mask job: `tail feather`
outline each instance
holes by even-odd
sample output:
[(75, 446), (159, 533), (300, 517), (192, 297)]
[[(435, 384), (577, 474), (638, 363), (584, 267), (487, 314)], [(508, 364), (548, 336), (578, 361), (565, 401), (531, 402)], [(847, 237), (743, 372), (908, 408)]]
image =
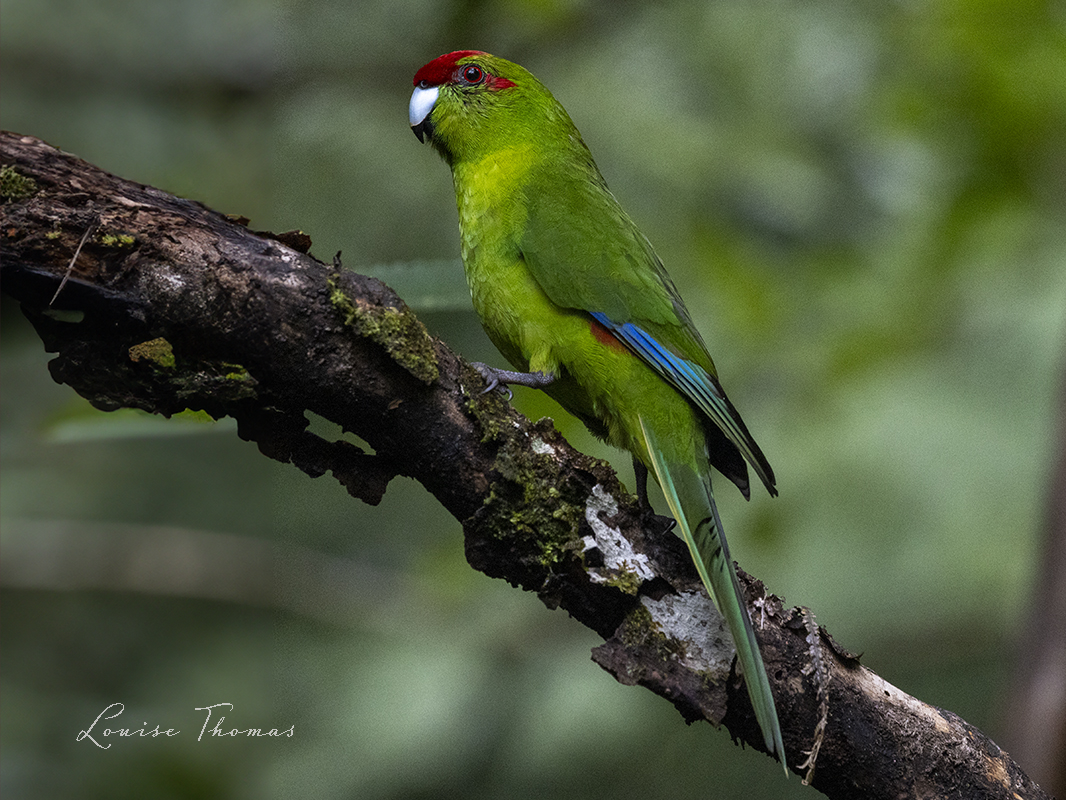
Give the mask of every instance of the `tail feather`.
[(709, 463), (705, 460), (700, 471), (687, 464), (666, 463), (652, 430), (641, 419), (641, 425), (653, 470), (677, 523), (677, 529), (687, 544), (704, 585), (725, 619), (733, 637), (740, 665), (754, 710), (768, 751), (778, 755), (787, 775), (788, 771), (777, 712), (757, 640), (741, 592), (711, 488)]

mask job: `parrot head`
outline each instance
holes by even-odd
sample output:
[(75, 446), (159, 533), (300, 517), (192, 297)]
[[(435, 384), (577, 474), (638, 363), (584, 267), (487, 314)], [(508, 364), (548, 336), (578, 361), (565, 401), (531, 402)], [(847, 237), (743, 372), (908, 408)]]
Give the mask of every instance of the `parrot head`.
[[(422, 141), (429, 141), (449, 164), (476, 158), (505, 144), (512, 145), (521, 141), (534, 142), (557, 132), (576, 136), (576, 130), (564, 109), (535, 77), (521, 66), (484, 52), (465, 49), (440, 56), (419, 69), (413, 79), (414, 88), (409, 107), (409, 117), (413, 132)], [(561, 131), (548, 130), (557, 125)]]

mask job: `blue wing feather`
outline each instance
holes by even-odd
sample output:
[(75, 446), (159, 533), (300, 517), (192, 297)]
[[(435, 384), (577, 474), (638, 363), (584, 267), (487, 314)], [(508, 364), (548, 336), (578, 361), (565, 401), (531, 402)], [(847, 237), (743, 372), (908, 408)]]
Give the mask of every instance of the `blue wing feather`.
[(735, 446), (752, 466), (770, 491), (774, 495), (774, 478), (762, 453), (746, 429), (718, 384), (701, 366), (670, 351), (639, 326), (629, 322), (618, 324), (601, 312), (590, 312), (591, 316), (640, 357), (705, 413)]

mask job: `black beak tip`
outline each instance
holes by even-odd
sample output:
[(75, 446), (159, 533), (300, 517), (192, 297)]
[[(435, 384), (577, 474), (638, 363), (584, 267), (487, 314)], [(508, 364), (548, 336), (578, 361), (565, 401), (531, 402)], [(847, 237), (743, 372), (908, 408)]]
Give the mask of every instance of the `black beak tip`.
[(428, 114), (422, 121), (412, 126), (412, 130), (415, 136), (423, 143), (428, 139), (432, 139), (434, 131), (432, 123)]

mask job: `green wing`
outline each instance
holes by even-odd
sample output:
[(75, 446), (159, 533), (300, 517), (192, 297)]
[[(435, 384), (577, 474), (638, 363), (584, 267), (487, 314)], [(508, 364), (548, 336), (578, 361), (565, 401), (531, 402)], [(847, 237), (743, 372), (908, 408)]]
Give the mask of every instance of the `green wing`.
[(541, 167), (530, 174), (530, 185), (550, 185), (553, 190), (528, 192), (528, 217), (520, 242), (520, 250), (536, 280), (553, 302), (562, 307), (603, 313), (616, 322), (632, 322), (653, 328), (665, 344), (714, 375), (714, 366), (678, 293), (651, 246), (606, 187), (594, 164), (590, 170)]
[(529, 191), (529, 211), (519, 250), (536, 280), (555, 304), (589, 313), (701, 410), (713, 425), (707, 428), (713, 463), (748, 496), (748, 483), (744, 460), (752, 465), (771, 494), (776, 494), (773, 470), (719, 384), (714, 364), (681, 299), (650, 244), (608, 190), (592, 162), (583, 169), (553, 170), (551, 175), (532, 173), (531, 183), (550, 180), (553, 192)]

